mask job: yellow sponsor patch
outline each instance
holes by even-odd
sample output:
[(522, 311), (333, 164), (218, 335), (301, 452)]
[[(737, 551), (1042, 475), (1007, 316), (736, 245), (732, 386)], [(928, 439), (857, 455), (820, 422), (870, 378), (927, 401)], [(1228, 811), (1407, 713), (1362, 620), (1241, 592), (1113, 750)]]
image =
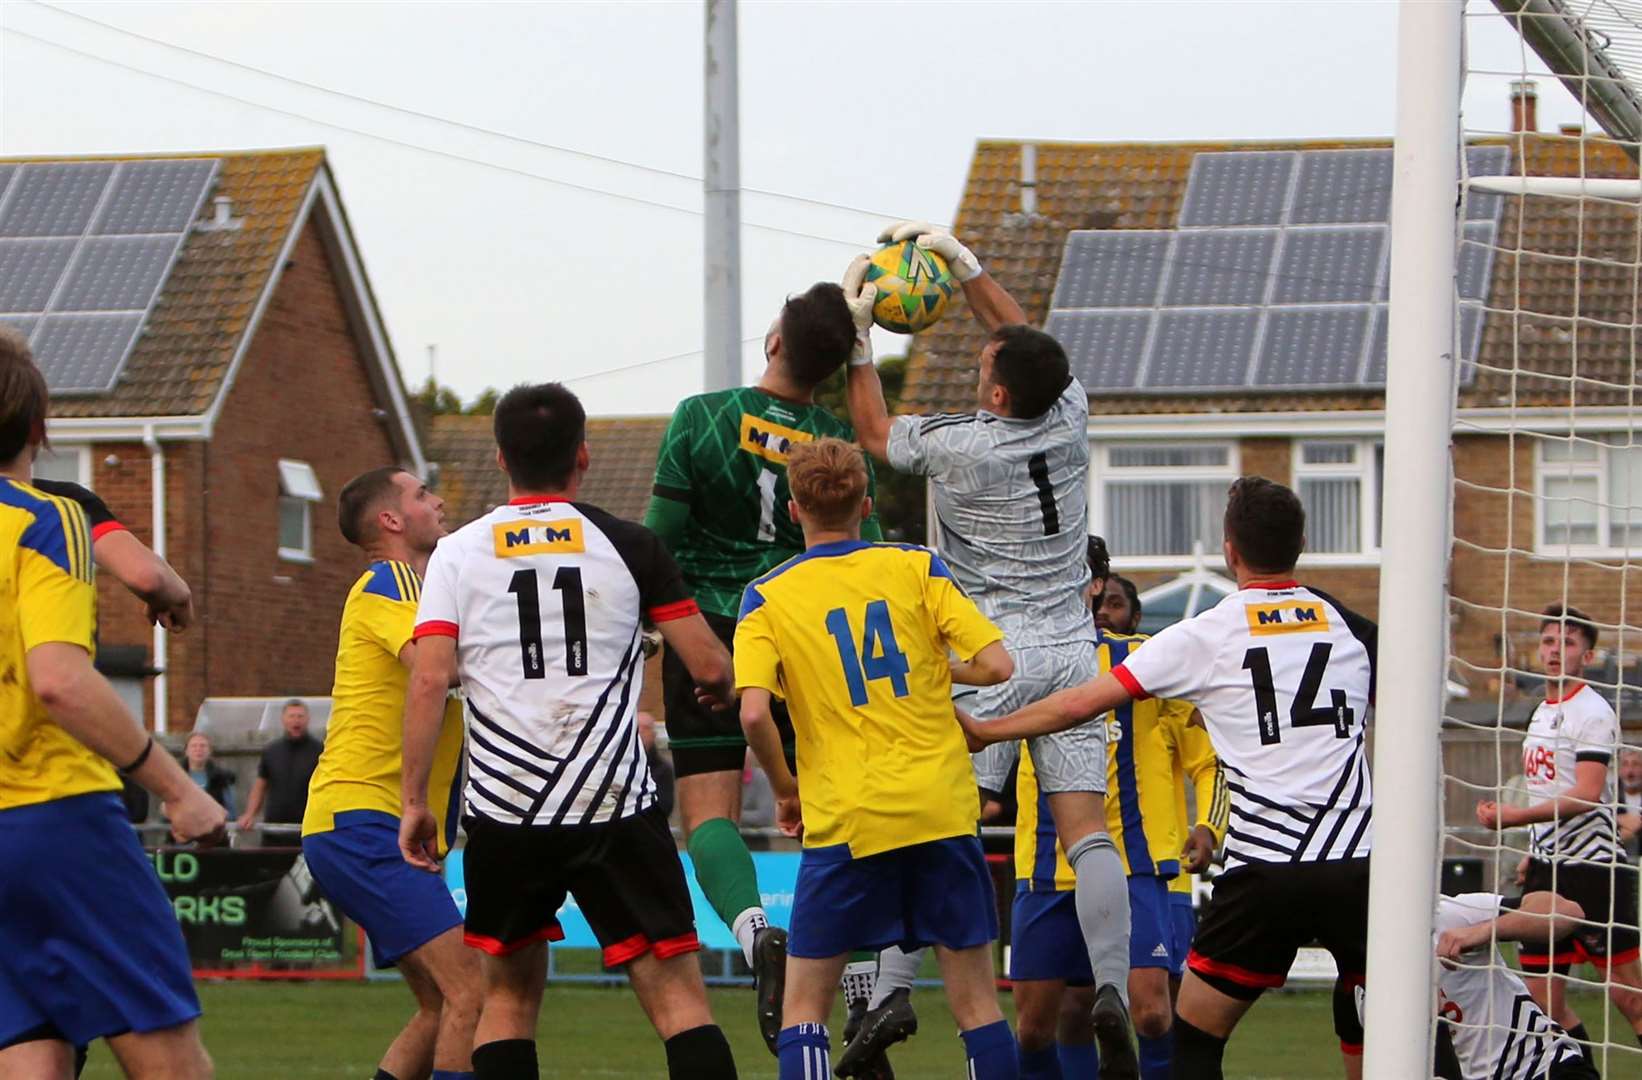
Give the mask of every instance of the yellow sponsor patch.
[(523, 519), (493, 526), (494, 549), (496, 556), (503, 558), (545, 554), (581, 553), (585, 550), (582, 520), (573, 518), (549, 521)]
[(1256, 636), (1296, 633), (1319, 633), (1328, 631), (1329, 624), (1324, 604), (1315, 600), (1289, 600), (1270, 603), (1244, 605), (1250, 634)]
[(810, 433), (790, 428), (744, 412), (740, 428), (740, 448), (755, 455), (770, 461), (784, 464), (793, 445), (813, 441), (815, 436)]

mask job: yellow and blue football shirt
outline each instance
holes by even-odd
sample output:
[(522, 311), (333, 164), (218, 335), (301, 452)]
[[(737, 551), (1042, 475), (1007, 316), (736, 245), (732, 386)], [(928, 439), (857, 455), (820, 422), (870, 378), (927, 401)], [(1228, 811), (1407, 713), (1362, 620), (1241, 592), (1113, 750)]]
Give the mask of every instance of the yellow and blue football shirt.
[[(1191, 710), (1169, 710), (1163, 718), (1162, 735), (1171, 759), (1176, 816), (1182, 844), (1195, 826), (1187, 812), (1186, 787), (1188, 779), (1196, 791), (1197, 824), (1209, 828), (1217, 845), (1223, 838), (1228, 824), (1229, 800), (1224, 773), (1206, 729), (1190, 723)], [(1169, 883), (1170, 891), (1189, 895), (1191, 891), (1191, 875), (1180, 874)]]
[[(374, 561), (351, 588), (342, 615), (332, 694), (332, 710), (322, 755), (311, 779), (301, 835), (305, 836), (332, 831), (337, 813), (355, 810), (375, 810), (398, 817), (402, 803), (402, 721), (408, 675), (399, 654), (412, 639), (422, 582), (413, 568), (402, 561)], [(447, 808), (438, 843), (441, 855), (454, 840), (460, 794), (459, 775), (463, 751), (463, 719), (461, 701), (448, 700), (429, 782), (429, 806)]]
[(806, 848), (843, 844), (857, 858), (925, 842), (975, 834), (978, 801), (969, 754), (953, 712), (948, 650), (965, 661), (1004, 636), (959, 589), (941, 557), (922, 547), (851, 540), (818, 545), (752, 582), (745, 591), (733, 647), (737, 689), (762, 688), (785, 698), (793, 719)]
[[(1108, 829), (1127, 873), (1173, 878), (1179, 875), (1179, 857), (1184, 841), (1176, 815), (1171, 767), (1172, 753), (1162, 734), (1171, 717), (1181, 725), (1191, 716), (1192, 706), (1182, 701), (1149, 699), (1131, 702), (1108, 713), (1108, 783), (1105, 801)], [(1018, 769), (1015, 850), (1017, 888), (1026, 891), (1066, 891), (1075, 887), (1075, 876), (1058, 841), (1046, 794), (1039, 790), (1030, 754), (1022, 752)], [(1148, 639), (1143, 635), (1118, 635), (1100, 631), (1098, 645), (1100, 672), (1108, 672)]]
[(56, 642), (76, 645), (93, 654), (96, 617), (90, 531), (84, 512), (70, 499), (50, 495), (12, 479), (0, 479), (0, 618), (0, 757), (5, 779), (0, 785), (0, 810), (31, 805), (98, 791), (118, 791), (122, 786), (113, 766), (54, 723), (30, 685), (26, 662), (28, 651), (42, 644)]

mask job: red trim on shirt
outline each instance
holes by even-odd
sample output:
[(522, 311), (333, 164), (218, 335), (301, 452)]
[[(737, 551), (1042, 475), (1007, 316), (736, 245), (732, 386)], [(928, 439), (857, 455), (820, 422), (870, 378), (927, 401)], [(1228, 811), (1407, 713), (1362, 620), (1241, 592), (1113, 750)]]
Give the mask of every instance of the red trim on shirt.
[(1576, 942), (1569, 949), (1549, 954), (1533, 954), (1519, 950), (1518, 962), (1523, 971), (1545, 972), (1554, 966), (1579, 963), (1589, 959), (1584, 949)]
[(464, 932), (464, 944), (481, 950), (493, 956), (507, 956), (537, 942), (563, 940), (565, 935), (559, 923), (555, 921), (525, 937), (507, 942), (491, 937), (470, 932)]
[(650, 940), (641, 932), (628, 938), (603, 948), (603, 962), (605, 967), (610, 968), (621, 966), (649, 952), (652, 947)]
[(680, 955), (701, 950), (701, 946), (696, 933), (692, 932), (672, 938), (662, 940), (654, 943), (653, 950), (657, 959), (664, 960)]
[(698, 614), (700, 609), (696, 601), (690, 597), (682, 600), (656, 606), (649, 609), (648, 614), (653, 622), (658, 623), (676, 620)]
[(1584, 689), (1586, 684), (1581, 680), (1573, 680), (1563, 685), (1572, 687), (1559, 697), (1545, 697), (1545, 704), (1550, 705), (1560, 704), (1567, 701)]
[(1287, 581), (1265, 582), (1254, 582), (1247, 587), (1251, 589), (1274, 590), (1282, 590), (1296, 588), (1300, 587), (1298, 581), (1294, 580), (1285, 580)]
[(509, 500), (507, 505), (514, 506), (524, 506), (539, 505), (551, 503), (568, 503), (572, 500), (562, 496), (521, 496)]
[(1152, 696), (1126, 668), (1122, 663), (1115, 667), (1110, 671), (1134, 700), (1147, 700)]
[(105, 536), (116, 532), (129, 531), (124, 524), (116, 520), (101, 522), (92, 528), (91, 533), (93, 542), (99, 540)]
[(1359, 1043), (1351, 1043), (1341, 1040), (1340, 1045), (1342, 1054), (1349, 1056), (1358, 1057), (1363, 1056), (1363, 1045)]
[(412, 641), (431, 636), (447, 636), (454, 639), (459, 637), (457, 624), (451, 622), (439, 620), (429, 620), (415, 626), (412, 636)]
[(1235, 965), (1213, 960), (1200, 954), (1194, 949), (1188, 953), (1188, 965), (1192, 970), (1201, 974), (1220, 977), (1244, 987), (1255, 988), (1279, 988), (1286, 982), (1286, 975), (1255, 972)]

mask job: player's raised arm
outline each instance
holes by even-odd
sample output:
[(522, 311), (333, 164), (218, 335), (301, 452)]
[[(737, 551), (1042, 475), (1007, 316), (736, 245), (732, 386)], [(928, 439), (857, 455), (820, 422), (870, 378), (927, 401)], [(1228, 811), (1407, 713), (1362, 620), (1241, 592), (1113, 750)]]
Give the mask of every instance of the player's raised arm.
[(853, 259), (842, 278), (841, 286), (856, 329), (856, 344), (848, 364), (846, 390), (850, 419), (860, 445), (873, 457), (886, 462), (890, 420), (880, 378), (873, 360), (870, 335), (873, 323), (872, 311), (877, 295), (877, 286), (864, 282), (870, 257), (862, 253)]
[(1090, 720), (1131, 700), (1130, 691), (1109, 671), (1086, 683), (1060, 691), (996, 720), (979, 721), (960, 710), (958, 714), (970, 742), (982, 745), (1009, 740), (1024, 739), (1066, 730)]
[(881, 243), (900, 243), (913, 238), (917, 246), (941, 256), (948, 264), (953, 275), (960, 283), (972, 312), (989, 332), (1007, 325), (1024, 324), (1028, 321), (1023, 310), (1011, 295), (985, 271), (971, 250), (950, 233), (924, 222), (906, 221), (887, 227), (878, 238)]

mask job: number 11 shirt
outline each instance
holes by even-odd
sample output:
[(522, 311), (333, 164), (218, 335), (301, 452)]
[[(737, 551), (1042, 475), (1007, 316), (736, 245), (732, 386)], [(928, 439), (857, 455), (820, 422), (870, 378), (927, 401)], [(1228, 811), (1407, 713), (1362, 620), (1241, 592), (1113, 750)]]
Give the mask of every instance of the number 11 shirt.
[(733, 648), (737, 689), (762, 688), (786, 699), (793, 721), (806, 847), (846, 844), (856, 858), (929, 841), (974, 834), (978, 803), (966, 742), (953, 712), (948, 650), (965, 661), (1004, 636), (959, 589), (940, 556), (922, 547), (851, 540), (817, 545), (747, 586)]
[(590, 824), (625, 818), (649, 808), (657, 796), (634, 721), (642, 686), (641, 622), (646, 614), (657, 623), (698, 613), (675, 564), (653, 532), (584, 503), (527, 497), (497, 508), (441, 540), (428, 564), (413, 637), (440, 635), (456, 638), (459, 675), (469, 714), (469, 765), (465, 801), (468, 812), (496, 822), (550, 826)]

